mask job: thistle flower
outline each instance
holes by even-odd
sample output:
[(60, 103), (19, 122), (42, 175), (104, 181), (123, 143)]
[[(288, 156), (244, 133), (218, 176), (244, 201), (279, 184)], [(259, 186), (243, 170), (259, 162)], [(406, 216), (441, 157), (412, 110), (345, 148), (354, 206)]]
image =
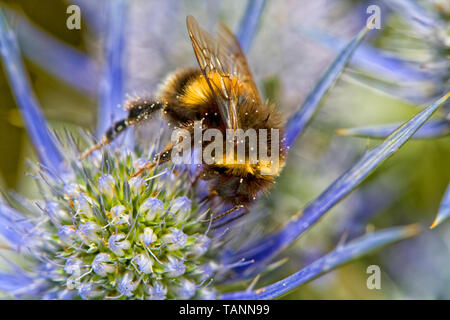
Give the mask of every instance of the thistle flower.
[[(189, 172), (185, 170), (175, 172), (171, 166), (156, 168), (137, 178), (131, 178), (135, 168), (151, 150), (142, 150), (139, 146), (126, 150), (114, 145), (102, 151), (102, 157), (79, 161), (77, 147), (70, 135), (57, 141), (49, 132), (27, 80), (14, 36), (0, 11), (0, 42), (2, 58), (14, 93), (41, 162), (34, 170), (36, 179), (40, 187), (42, 198), (36, 205), (17, 196), (12, 196), (0, 203), (0, 232), (7, 241), (9, 253), (17, 257), (17, 261), (8, 260), (9, 269), (0, 274), (0, 290), (8, 297), (32, 298), (87, 299), (187, 299), (194, 298), (253, 299), (274, 298), (376, 248), (416, 235), (418, 226), (397, 227), (369, 234), (348, 243), (341, 243), (336, 249), (285, 279), (255, 291), (252, 286), (237, 292), (228, 292), (227, 283), (241, 281), (267, 270), (272, 257), (292, 243), (338, 202), (351, 192), (381, 163), (401, 147), (447, 99), (449, 94), (438, 100), (400, 127), (381, 144), (368, 152), (319, 196), (277, 232), (263, 238), (241, 244), (238, 250), (226, 246), (227, 240), (233, 237), (233, 224), (215, 232), (209, 228), (208, 211), (202, 208), (195, 191), (190, 188)], [(113, 21), (105, 48), (107, 56), (99, 109), (101, 115), (115, 113), (110, 107), (122, 102), (122, 68), (120, 58), (123, 51), (123, 29), (126, 6), (123, 0), (109, 1), (109, 23)], [(289, 123), (287, 129), (287, 140), (291, 147), (315, 113), (324, 95), (337, 80), (349, 59), (367, 33), (366, 27), (341, 52)], [(238, 33), (243, 47), (248, 49), (265, 1), (251, 1), (244, 16), (246, 20)], [(100, 128), (109, 125), (102, 122)]]
[[(30, 215), (25, 218), (31, 225), (34, 218), (40, 223), (21, 232), (29, 237), (24, 247), (30, 248), (29, 256), (32, 262), (27, 266), (32, 270), (37, 270), (41, 264), (49, 264), (49, 270), (38, 273), (45, 281), (40, 288), (43, 297), (63, 298), (68, 294), (85, 298), (186, 298), (199, 297), (199, 291), (206, 280), (200, 272), (195, 271), (212, 260), (208, 258), (211, 240), (205, 233), (208, 225), (199, 221), (202, 217), (197, 207), (187, 200), (188, 191), (183, 187), (187, 177), (178, 176), (174, 185), (173, 173), (166, 170), (158, 178), (158, 184), (151, 183), (156, 172), (143, 176), (138, 189), (133, 191), (129, 178), (134, 166), (134, 159), (131, 155), (110, 154), (105, 151), (103, 158), (82, 162), (72, 161), (72, 171), (74, 178), (70, 183), (76, 185), (77, 193), (67, 193), (68, 181), (54, 180), (43, 170), (39, 171), (42, 177), (38, 180), (47, 206), (40, 209), (34, 206), (29, 207)], [(87, 202), (90, 210), (80, 210)]]

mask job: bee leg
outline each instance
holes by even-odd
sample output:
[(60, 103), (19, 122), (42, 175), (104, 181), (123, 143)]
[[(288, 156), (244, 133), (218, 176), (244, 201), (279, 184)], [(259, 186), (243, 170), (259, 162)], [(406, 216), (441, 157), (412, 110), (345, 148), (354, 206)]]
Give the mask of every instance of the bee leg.
[(134, 177), (138, 176), (143, 172), (156, 166), (157, 165), (162, 164), (170, 160), (171, 158), (171, 153), (174, 146), (175, 145), (171, 142), (157, 155), (155, 157), (153, 161), (147, 164), (143, 167), (139, 169), (138, 170), (132, 177)]
[(101, 138), (99, 143), (95, 145), (88, 149), (80, 155), (79, 160), (81, 160), (85, 158), (90, 155), (93, 151), (97, 150), (105, 146), (115, 139), (115, 138), (129, 126), (127, 119), (124, 119), (117, 122), (115, 122), (113, 126), (109, 128), (105, 134)]
[(126, 106), (129, 112), (127, 118), (116, 122), (107, 131), (101, 138), (99, 143), (93, 146), (80, 155), (79, 159), (81, 160), (85, 158), (89, 155), (94, 151), (101, 148), (106, 145), (110, 143), (128, 127), (136, 124), (146, 120), (152, 113), (163, 108), (165, 104), (158, 101), (157, 102), (149, 100), (143, 99), (137, 99), (126, 102)]
[(224, 226), (229, 224), (234, 221), (241, 218), (250, 212), (247, 206), (243, 205), (236, 205), (236, 206), (218, 215), (213, 218), (213, 222), (217, 221), (217, 220), (222, 218), (239, 209), (244, 208), (245, 211), (241, 214), (223, 223), (216, 225), (213, 226), (212, 229), (218, 229)]
[(215, 216), (213, 219), (213, 221), (217, 221), (217, 220), (222, 218), (239, 209), (245, 207), (242, 205), (237, 205), (232, 208), (220, 214)]
[[(154, 160), (138, 170), (132, 177), (135, 177), (139, 175), (144, 171), (147, 169), (151, 169), (157, 165), (162, 164), (171, 160), (172, 151), (175, 146), (174, 142), (170, 142), (159, 154), (155, 156)], [(192, 134), (193, 130), (193, 127), (189, 125), (190, 126), (183, 127), (187, 130)], [(181, 136), (179, 141), (183, 140)], [(193, 148), (192, 145), (191, 148)], [(193, 141), (192, 144), (193, 146)]]

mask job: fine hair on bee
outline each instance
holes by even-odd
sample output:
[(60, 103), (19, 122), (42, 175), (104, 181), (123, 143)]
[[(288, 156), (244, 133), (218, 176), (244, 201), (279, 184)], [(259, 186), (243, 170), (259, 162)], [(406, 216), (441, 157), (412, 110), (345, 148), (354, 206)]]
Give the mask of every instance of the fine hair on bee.
[[(210, 164), (202, 163), (195, 181), (199, 179), (207, 181), (208, 193), (204, 199), (210, 206), (228, 208), (225, 212), (214, 214), (213, 221), (221, 220), (233, 212), (239, 213), (228, 222), (247, 213), (251, 204), (259, 194), (268, 191), (284, 165), (287, 149), (284, 145), (284, 123), (279, 112), (275, 110), (274, 106), (262, 101), (243, 52), (236, 38), (225, 25), (219, 24), (216, 39), (201, 28), (192, 16), (186, 18), (188, 32), (199, 67), (182, 69), (171, 74), (161, 86), (154, 98), (139, 98), (128, 101), (125, 106), (129, 113), (125, 119), (115, 122), (106, 132), (98, 143), (83, 153), (80, 158), (85, 158), (92, 152), (110, 143), (128, 127), (145, 122), (156, 111), (161, 112), (171, 127), (186, 130), (190, 136), (194, 136), (194, 124), (200, 122), (203, 129), (217, 129), (225, 136), (227, 130), (250, 129), (267, 131), (267, 143), (271, 143), (272, 139), (276, 139), (278, 159), (276, 168), (270, 163), (259, 160), (255, 163), (249, 161), (249, 149), (246, 144), (246, 157), (243, 163), (218, 162)], [(145, 170), (171, 160), (172, 151), (177, 143), (172, 141), (145, 166), (137, 171), (134, 176), (139, 175)], [(214, 154), (215, 158), (220, 159), (226, 155)], [(202, 148), (206, 148), (211, 142), (202, 143)], [(276, 136), (271, 135), (272, 130), (279, 132)]]

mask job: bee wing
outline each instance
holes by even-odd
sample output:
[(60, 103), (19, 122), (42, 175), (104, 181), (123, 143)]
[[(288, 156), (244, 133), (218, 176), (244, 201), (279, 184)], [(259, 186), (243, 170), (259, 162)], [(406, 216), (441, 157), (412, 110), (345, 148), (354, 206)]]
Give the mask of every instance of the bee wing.
[[(194, 17), (189, 15), (186, 20), (188, 31), (198, 63), (218, 104), (222, 116), (228, 128), (237, 129), (239, 126), (236, 107), (237, 103), (239, 90), (235, 87), (240, 83), (245, 83), (250, 89), (252, 96), (251, 98), (261, 101), (247, 62), (244, 54), (237, 40), (229, 29), (224, 25), (220, 23), (216, 39), (200, 27)], [(220, 85), (212, 82), (207, 75), (212, 72), (219, 74), (221, 78)], [(234, 77), (240, 81), (232, 81)]]
[(252, 75), (245, 55), (240, 46), (238, 41), (230, 29), (224, 24), (220, 23), (218, 29), (218, 39), (227, 52), (227, 54), (231, 59), (231, 63), (228, 67), (231, 74), (239, 78), (241, 82), (246, 83), (251, 90), (253, 98), (257, 99), (261, 104), (261, 99), (256, 85)]

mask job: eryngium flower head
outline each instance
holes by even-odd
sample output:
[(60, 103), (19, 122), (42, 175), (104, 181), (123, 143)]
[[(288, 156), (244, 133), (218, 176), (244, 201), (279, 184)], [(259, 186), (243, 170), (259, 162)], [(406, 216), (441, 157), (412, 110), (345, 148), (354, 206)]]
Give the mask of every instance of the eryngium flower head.
[[(41, 281), (38, 296), (49, 298), (73, 298), (80, 297), (84, 299), (122, 298), (145, 299), (203, 298), (202, 287), (211, 281), (212, 271), (202, 266), (211, 265), (210, 245), (212, 240), (206, 235), (208, 224), (186, 192), (187, 174), (175, 172), (167, 168), (147, 172), (139, 177), (130, 177), (135, 166), (139, 166), (143, 162), (132, 153), (126, 154), (117, 153), (113, 156), (105, 150), (103, 157), (82, 162), (72, 161), (72, 171), (62, 179), (54, 179), (40, 170), (37, 180), (44, 199), (33, 209), (27, 222), (30, 226), (26, 233), (29, 237), (25, 243), (22, 253), (26, 259), (26, 269), (39, 270), (36, 275)], [(33, 293), (25, 291), (16, 293), (22, 297), (34, 297)], [(208, 287), (205, 294), (214, 298), (214, 288)]]

